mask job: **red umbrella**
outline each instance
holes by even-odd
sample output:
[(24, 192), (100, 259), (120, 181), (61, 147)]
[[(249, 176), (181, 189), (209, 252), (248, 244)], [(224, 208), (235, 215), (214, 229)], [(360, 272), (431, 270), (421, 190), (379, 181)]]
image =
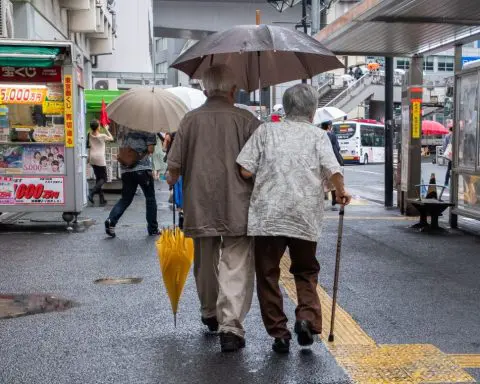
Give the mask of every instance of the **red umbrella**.
[(427, 120), (423, 120), (422, 123), (422, 134), (425, 135), (445, 135), (449, 133), (449, 130), (446, 128), (441, 124), (435, 121)]
[(102, 105), (101, 109), (99, 123), (104, 127), (109, 125), (110, 124), (110, 120), (107, 113), (106, 106), (104, 99), (102, 99)]

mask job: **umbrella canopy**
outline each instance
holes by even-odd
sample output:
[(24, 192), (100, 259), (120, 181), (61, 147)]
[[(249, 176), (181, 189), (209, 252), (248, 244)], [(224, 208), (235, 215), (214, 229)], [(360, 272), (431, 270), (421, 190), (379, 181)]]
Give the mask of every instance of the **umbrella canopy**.
[(191, 110), (195, 109), (203, 105), (206, 101), (206, 97), (202, 91), (193, 88), (185, 87), (179, 86), (181, 87), (176, 87), (165, 89), (175, 95), (184, 102), (187, 107)]
[(134, 130), (153, 133), (164, 132), (172, 132), (177, 130), (181, 120), (188, 111), (187, 106), (175, 95), (162, 89), (142, 87), (134, 88), (121, 95), (108, 105), (107, 110), (110, 119), (119, 124)]
[(161, 235), (156, 244), (158, 258), (159, 258), (160, 267), (165, 287), (171, 303), (172, 311), (174, 315), (174, 322), (176, 327), (176, 316), (178, 309), (179, 300), (181, 295), (191, 266), (193, 262), (194, 254), (194, 249), (193, 240), (189, 238), (185, 238), (184, 234), (178, 227), (174, 230), (168, 229), (163, 230)]
[(344, 67), (334, 54), (313, 38), (301, 32), (274, 25), (243, 25), (234, 27), (225, 31), (214, 33), (201, 40), (185, 52), (173, 63), (171, 67), (181, 70), (192, 78), (199, 79), (207, 68), (216, 64), (225, 64), (231, 68), (237, 76), (237, 86), (249, 92), (259, 88), (286, 82), (293, 80), (310, 78), (319, 73), (334, 69)]
[(445, 135), (449, 133), (449, 130), (446, 128), (441, 124), (435, 121), (427, 120), (423, 120), (422, 123), (422, 134), (425, 135)]
[(314, 119), (314, 124), (320, 124), (324, 122), (331, 121), (338, 119), (343, 118), (347, 116), (347, 113), (346, 113), (338, 108), (334, 107), (324, 107), (322, 108), (318, 108), (315, 114)]

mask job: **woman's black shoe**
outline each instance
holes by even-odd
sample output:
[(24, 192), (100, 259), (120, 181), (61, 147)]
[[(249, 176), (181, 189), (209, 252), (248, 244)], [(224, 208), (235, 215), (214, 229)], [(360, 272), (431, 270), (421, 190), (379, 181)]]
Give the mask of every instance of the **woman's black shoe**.
[(283, 354), (289, 353), (290, 341), (289, 339), (277, 338), (275, 338), (275, 340), (273, 344), (272, 343), (272, 348), (276, 353)]
[(295, 332), (297, 335), (297, 339), (300, 346), (308, 346), (313, 344), (314, 340), (311, 327), (311, 323), (310, 322), (306, 320), (301, 320), (303, 321), (297, 321), (295, 324), (295, 329), (294, 327)]

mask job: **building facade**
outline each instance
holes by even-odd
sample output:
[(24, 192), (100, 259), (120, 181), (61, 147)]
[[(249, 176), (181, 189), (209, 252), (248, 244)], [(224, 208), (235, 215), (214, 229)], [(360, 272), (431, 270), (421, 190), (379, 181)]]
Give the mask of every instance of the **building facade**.
[[(76, 58), (84, 72), (85, 86), (90, 88), (92, 81), (92, 68), (99, 56), (112, 54), (114, 49), (116, 28), (115, 13), (115, 0), (5, 0), (1, 0), (2, 9), (10, 8), (12, 12), (12, 35), (3, 37), (33, 40), (62, 40), (73, 41), (80, 56)], [(2, 22), (7, 22), (5, 18)]]

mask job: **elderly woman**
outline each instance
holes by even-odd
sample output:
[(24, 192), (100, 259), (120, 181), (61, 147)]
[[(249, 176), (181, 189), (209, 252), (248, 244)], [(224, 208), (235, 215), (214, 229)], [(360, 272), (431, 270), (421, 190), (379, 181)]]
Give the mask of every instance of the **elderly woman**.
[(317, 107), (318, 93), (311, 85), (299, 84), (287, 90), (282, 98), (287, 120), (280, 123), (265, 123), (256, 130), (243, 149), (237, 159), (243, 178), (255, 177), (255, 183), (249, 209), (248, 226), (248, 236), (255, 236), (255, 250), (257, 281), (257, 292), (264, 324), (269, 335), (275, 339), (272, 347), (275, 352), (288, 354), (291, 334), (287, 327), (287, 318), (283, 310), (282, 294), (279, 287), (280, 261), (288, 246), (291, 260), (291, 271), (294, 276), (297, 291), (298, 303), (296, 314), (295, 332), (301, 347), (313, 344), (313, 335), (322, 333), (322, 319), (320, 303), (316, 290), (320, 267), (315, 255), (323, 217), (323, 184), (327, 177), (334, 185), (337, 192), (337, 201), (342, 204), (348, 204), (352, 198), (345, 190), (340, 166), (334, 154), (327, 132), (318, 129), (312, 122)]

